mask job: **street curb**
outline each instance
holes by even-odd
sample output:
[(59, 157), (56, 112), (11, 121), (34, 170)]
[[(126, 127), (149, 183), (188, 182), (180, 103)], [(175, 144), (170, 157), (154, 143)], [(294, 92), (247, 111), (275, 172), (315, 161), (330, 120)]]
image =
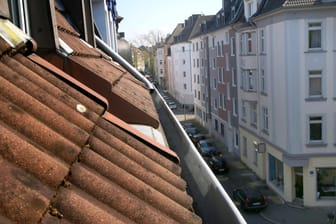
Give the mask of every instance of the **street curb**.
[(304, 206), (296, 205), (291, 203), (285, 202), (285, 204), (289, 207), (303, 210), (306, 208)]
[(265, 216), (266, 215), (262, 212), (260, 212), (259, 215), (264, 219), (269, 222), (273, 224), (280, 224), (282, 223), (273, 220)]

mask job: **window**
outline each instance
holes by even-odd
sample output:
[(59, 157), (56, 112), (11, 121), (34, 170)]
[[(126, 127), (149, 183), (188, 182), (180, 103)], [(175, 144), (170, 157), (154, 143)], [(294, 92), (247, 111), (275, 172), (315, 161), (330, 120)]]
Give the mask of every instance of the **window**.
[(201, 83), (199, 81), (199, 77), (201, 76), (197, 75), (197, 84)]
[(266, 82), (265, 73), (263, 69), (260, 71), (260, 89), (261, 93), (266, 93)]
[(196, 83), (196, 74), (194, 74), (194, 83)]
[(195, 50), (195, 43), (193, 43), (192, 45), (193, 53)]
[(246, 109), (246, 105), (245, 101), (242, 101), (242, 120), (245, 121), (246, 121), (246, 114), (247, 116)]
[(160, 69), (160, 74), (163, 74), (163, 69)]
[(234, 129), (234, 144), (235, 148), (238, 148), (239, 146), (239, 135), (237, 129)]
[(219, 99), (219, 107), (224, 109), (225, 107), (224, 102), (225, 104), (224, 99), (224, 95), (221, 93), (220, 92)]
[(237, 78), (236, 69), (234, 68), (231, 69), (232, 79), (232, 86), (235, 87), (237, 86)]
[(186, 63), (185, 59), (183, 59), (182, 64), (185, 64)]
[(255, 103), (251, 103), (251, 125), (255, 127), (257, 127), (257, 104)]
[(227, 83), (226, 88), (228, 101), (229, 100), (231, 99), (231, 94), (230, 83)]
[(215, 37), (212, 37), (212, 48), (215, 48)]
[(198, 100), (200, 100), (200, 91), (198, 91)]
[(317, 168), (316, 171), (317, 185), (317, 189), (316, 196), (317, 194), (317, 199), (328, 199), (335, 198), (336, 196), (336, 168)]
[(224, 56), (225, 49), (224, 46), (224, 41), (221, 41), (221, 56)]
[(235, 56), (235, 50), (236, 52), (235, 43), (235, 39), (236, 38), (232, 37), (231, 36), (230, 47), (231, 56)]
[(246, 91), (255, 91), (256, 89), (255, 81), (256, 77), (255, 70), (242, 70), (241, 78), (242, 78), (241, 88)]
[(185, 52), (185, 47), (183, 46), (182, 48), (182, 52)]
[(197, 68), (199, 68), (199, 59), (197, 57)]
[(309, 97), (322, 97), (322, 71), (318, 70), (313, 70), (315, 71), (309, 71), (308, 91)]
[(216, 67), (216, 58), (213, 58), (213, 69), (217, 68)]
[(262, 110), (262, 128), (263, 130), (268, 132), (269, 128), (269, 118), (268, 109), (267, 107), (263, 107)]
[(271, 183), (277, 188), (283, 192), (284, 188), (284, 175), (283, 164), (281, 161), (269, 154), (269, 165), (268, 163), (269, 169), (269, 178), (268, 176), (270, 183)]
[[(228, 44), (229, 42), (229, 32), (225, 32), (225, 44)], [(224, 52), (224, 51), (223, 50), (223, 52)]]
[(213, 88), (216, 89), (217, 89), (217, 79), (215, 77), (213, 80)]
[(184, 84), (184, 88), (186, 91), (187, 88), (187, 84)]
[(197, 96), (197, 92), (198, 91), (194, 90), (194, 98), (198, 97)]
[(219, 120), (215, 119), (215, 131), (218, 132), (218, 121)]
[(234, 98), (232, 98), (233, 107), (232, 105), (233, 111), (233, 116), (237, 116), (238, 114), (237, 115), (238, 109), (237, 100)]
[(256, 32), (246, 32), (241, 34), (241, 38), (240, 42), (241, 48), (241, 54), (244, 55), (255, 54), (256, 52)]
[(217, 109), (218, 107), (218, 103), (217, 96), (214, 100), (214, 109)]
[(243, 137), (243, 156), (246, 157), (247, 157), (247, 139), (244, 135)]
[(321, 49), (322, 47), (322, 26), (320, 22), (316, 22), (314, 23), (309, 23), (308, 26), (308, 48), (311, 49)]
[(219, 98), (219, 102), (221, 109), (222, 107), (224, 111), (226, 107), (226, 102), (225, 95), (221, 93), (220, 93)]
[(162, 61), (161, 59), (159, 63), (161, 66), (163, 62)]
[(183, 77), (186, 77), (186, 72), (184, 71), (183, 73)]
[(196, 42), (196, 50), (197, 52), (199, 48), (198, 43), (199, 42)]
[(247, 6), (247, 17), (250, 18), (254, 13), (254, 6), (252, 1), (248, 3)]
[(220, 43), (218, 40), (217, 45), (217, 56), (221, 56), (221, 50)]
[(263, 53), (265, 52), (265, 41), (264, 30), (260, 30), (260, 52)]
[(193, 67), (195, 67), (196, 63), (195, 64), (195, 59), (193, 59)]
[(221, 68), (218, 68), (218, 80), (220, 83), (223, 82), (222, 77), (222, 73), (221, 75), (222, 71)]
[(322, 143), (323, 141), (324, 134), (323, 125), (323, 117), (321, 116), (310, 116), (309, 119), (309, 143)]

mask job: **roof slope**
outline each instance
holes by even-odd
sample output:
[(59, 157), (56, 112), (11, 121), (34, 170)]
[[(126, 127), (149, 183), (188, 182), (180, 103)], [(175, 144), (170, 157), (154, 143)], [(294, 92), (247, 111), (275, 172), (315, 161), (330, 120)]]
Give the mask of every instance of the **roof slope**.
[(60, 10), (56, 9), (56, 18), (59, 38), (71, 48), (72, 52), (66, 57), (61, 56), (55, 52), (45, 56), (47, 60), (68, 73), (78, 80), (106, 97), (109, 103), (108, 107), (108, 111), (114, 114), (123, 120), (129, 123), (150, 125), (155, 128), (159, 126), (158, 115), (150, 94), (147, 88), (145, 88), (144, 84), (135, 78), (121, 66), (113, 61), (100, 51), (90, 46), (80, 38), (80, 36), (65, 18)]
[(0, 36), (0, 170), (0, 221), (7, 223), (147, 223), (201, 223), (201, 219), (192, 212), (192, 200), (186, 193), (186, 184), (180, 176), (181, 169), (177, 164), (158, 153), (153, 143), (149, 142), (130, 126), (111, 114), (107, 114), (104, 107), (93, 100), (88, 92), (84, 94), (55, 68), (46, 62), (43, 66), (47, 66), (48, 70), (36, 63), (31, 56), (27, 57), (20, 53), (20, 49), (14, 49)]

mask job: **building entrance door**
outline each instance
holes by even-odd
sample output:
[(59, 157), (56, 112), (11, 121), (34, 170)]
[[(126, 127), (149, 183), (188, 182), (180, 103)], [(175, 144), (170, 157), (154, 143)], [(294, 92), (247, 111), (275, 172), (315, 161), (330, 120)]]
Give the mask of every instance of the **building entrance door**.
[(303, 171), (302, 167), (296, 167), (294, 168), (295, 170), (295, 194), (296, 198), (303, 199)]

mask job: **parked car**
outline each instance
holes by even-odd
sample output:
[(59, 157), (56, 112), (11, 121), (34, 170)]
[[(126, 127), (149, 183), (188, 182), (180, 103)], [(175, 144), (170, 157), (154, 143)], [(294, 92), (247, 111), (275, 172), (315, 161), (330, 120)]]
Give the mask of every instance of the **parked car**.
[(171, 101), (169, 101), (168, 104), (169, 108), (172, 109), (176, 109), (177, 107), (176, 103)]
[(199, 133), (197, 134), (196, 134), (190, 137), (195, 146), (197, 146), (197, 144), (200, 140), (204, 140), (209, 138), (209, 136), (207, 134)]
[(216, 174), (223, 174), (228, 172), (229, 171), (229, 167), (224, 157), (221, 153), (216, 154), (215, 152), (214, 154), (209, 157), (205, 157), (204, 159), (212, 171)]
[(211, 156), (216, 153), (216, 149), (214, 144), (211, 141), (207, 140), (200, 140), (197, 144), (196, 148), (198, 149), (199, 153), (203, 156)]
[(199, 130), (195, 127), (186, 127), (185, 130), (190, 138), (192, 138), (194, 135), (199, 134)]
[(195, 127), (193, 123), (189, 122), (185, 122), (183, 123), (182, 124), (182, 125), (184, 129), (189, 128), (194, 128)]
[(233, 192), (233, 199), (237, 202), (238, 202), (242, 209), (245, 210), (251, 210), (260, 211), (268, 206), (268, 201), (267, 197), (258, 190), (249, 188), (241, 188), (239, 189), (235, 189)]

